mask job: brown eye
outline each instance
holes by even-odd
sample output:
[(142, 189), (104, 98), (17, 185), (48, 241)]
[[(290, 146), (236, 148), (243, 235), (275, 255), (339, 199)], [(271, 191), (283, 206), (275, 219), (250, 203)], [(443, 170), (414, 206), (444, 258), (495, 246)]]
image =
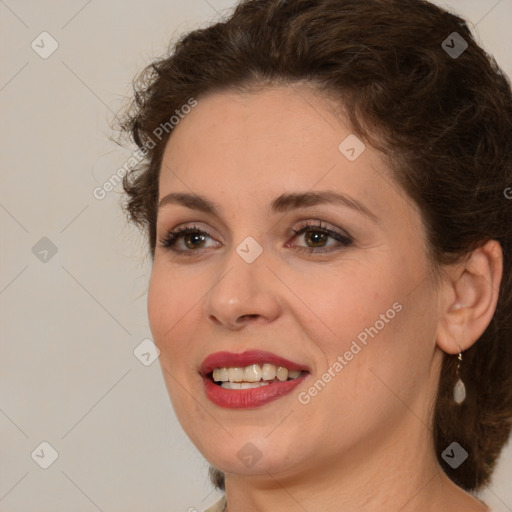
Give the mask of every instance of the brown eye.
[[(185, 226), (177, 229), (169, 233), (163, 238), (160, 241), (161, 247), (168, 249), (180, 254), (190, 254), (197, 251), (197, 249), (202, 249), (205, 247), (206, 239), (211, 237), (204, 231), (196, 227)], [(182, 240), (183, 242), (184, 249), (176, 248)]]
[[(304, 234), (304, 239), (308, 245), (308, 247), (296, 247), (295, 249), (300, 252), (313, 253), (324, 253), (331, 252), (340, 248), (341, 247), (348, 247), (354, 242), (349, 236), (330, 229), (322, 225), (316, 225), (306, 224), (297, 230), (293, 230), (297, 238)], [(328, 247), (327, 243), (330, 237), (339, 243), (334, 245), (334, 249)]]

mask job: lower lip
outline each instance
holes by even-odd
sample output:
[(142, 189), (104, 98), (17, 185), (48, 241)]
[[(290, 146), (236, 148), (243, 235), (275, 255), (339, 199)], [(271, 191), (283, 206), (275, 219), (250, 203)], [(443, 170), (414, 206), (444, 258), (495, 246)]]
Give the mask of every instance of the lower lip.
[(256, 408), (278, 399), (292, 392), (310, 374), (307, 373), (295, 379), (281, 382), (274, 382), (262, 387), (237, 390), (231, 390), (225, 389), (215, 383), (207, 376), (203, 377), (206, 395), (210, 401), (219, 406), (226, 408), (241, 409)]

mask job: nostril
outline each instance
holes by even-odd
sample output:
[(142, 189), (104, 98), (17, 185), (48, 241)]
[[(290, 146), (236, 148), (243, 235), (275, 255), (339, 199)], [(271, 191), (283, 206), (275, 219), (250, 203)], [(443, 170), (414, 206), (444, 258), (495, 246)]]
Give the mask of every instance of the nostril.
[(257, 314), (247, 314), (249, 315), (244, 315), (240, 317), (239, 316), (239, 320), (242, 320), (254, 318), (258, 318), (259, 315)]

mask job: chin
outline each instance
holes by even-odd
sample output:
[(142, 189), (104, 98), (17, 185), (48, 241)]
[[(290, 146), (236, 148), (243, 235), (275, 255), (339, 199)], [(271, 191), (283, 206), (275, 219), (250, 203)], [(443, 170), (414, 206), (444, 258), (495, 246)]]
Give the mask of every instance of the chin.
[(265, 476), (274, 475), (295, 473), (294, 469), (302, 465), (296, 461), (288, 461), (284, 462), (285, 453), (278, 453), (274, 452), (271, 456), (266, 455), (260, 450), (247, 446), (242, 453), (234, 452), (227, 454), (210, 454), (206, 458), (210, 463), (223, 472), (227, 474), (233, 474), (243, 476)]

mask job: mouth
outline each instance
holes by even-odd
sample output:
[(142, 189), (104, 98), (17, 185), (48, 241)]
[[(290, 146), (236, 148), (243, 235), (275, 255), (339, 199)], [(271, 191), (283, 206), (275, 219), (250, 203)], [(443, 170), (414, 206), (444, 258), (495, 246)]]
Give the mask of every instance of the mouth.
[(206, 395), (214, 403), (222, 407), (233, 408), (255, 408), (288, 394), (300, 384), (310, 373), (310, 368), (268, 352), (258, 351), (248, 351), (240, 354), (225, 352), (218, 352), (207, 357), (201, 366), (200, 373), (204, 382)]
[(276, 365), (269, 363), (265, 363), (262, 365), (258, 364), (254, 364), (243, 367), (218, 367), (206, 375), (211, 381), (225, 389), (249, 389), (269, 385), (272, 383), (290, 381), (298, 378), (306, 372), (299, 370), (290, 370), (285, 367)]

